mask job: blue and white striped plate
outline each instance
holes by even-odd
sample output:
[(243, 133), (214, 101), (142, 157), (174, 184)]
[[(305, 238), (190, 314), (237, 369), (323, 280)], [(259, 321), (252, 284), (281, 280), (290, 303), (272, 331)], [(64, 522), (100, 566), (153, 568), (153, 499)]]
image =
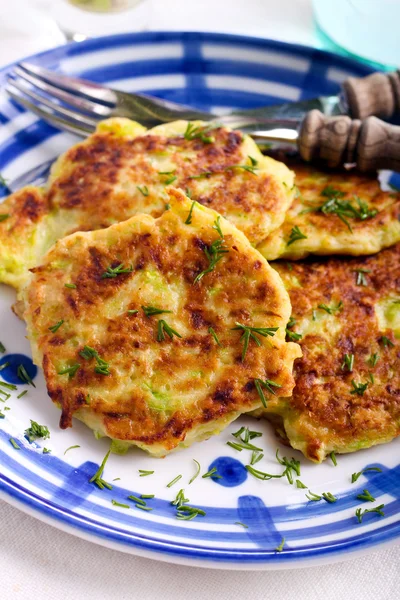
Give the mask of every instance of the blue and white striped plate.
[[(39, 372), (34, 379), (36, 388), (18, 383), (18, 388), (0, 408), (9, 407), (0, 423), (0, 496), (26, 511), (69, 532), (113, 548), (157, 559), (196, 565), (240, 569), (297, 567), (312, 563), (331, 562), (397, 539), (400, 534), (400, 487), (399, 442), (339, 458), (337, 468), (330, 461), (317, 467), (284, 447), (280, 455), (296, 456), (302, 463), (301, 479), (314, 493), (333, 492), (337, 502), (308, 501), (303, 490), (289, 484), (286, 479), (256, 480), (243, 468), (250, 458), (226, 445), (232, 433), (244, 424), (264, 433), (257, 441), (265, 449), (265, 458), (257, 466), (270, 473), (282, 472), (275, 458), (277, 443), (267, 424), (243, 417), (218, 437), (163, 459), (153, 459), (135, 450), (124, 456), (111, 455), (103, 477), (113, 485), (112, 490), (101, 490), (89, 482), (109, 447), (106, 440), (96, 441), (90, 431), (77, 421), (71, 431), (58, 430), (59, 414), (46, 395), (43, 377)], [(90, 79), (127, 91), (143, 91), (204, 109), (244, 108), (338, 92), (339, 82), (349, 75), (365, 75), (370, 70), (364, 65), (308, 48), (252, 38), (200, 33), (146, 33), (93, 40), (52, 50), (28, 59), (48, 68)], [(0, 171), (5, 179), (12, 179), (32, 168), (57, 156), (77, 140), (72, 136), (56, 131), (9, 100), (2, 92), (0, 99)], [(9, 310), (16, 297), (6, 286), (0, 287), (0, 339), (7, 351), (0, 358), (0, 364), (12, 363), (0, 372), (4, 380), (15, 383), (15, 367), (23, 362), (31, 375), (35, 374), (23, 325)], [(207, 512), (191, 521), (179, 521), (171, 502), (181, 487), (191, 504)], [(23, 435), (30, 418), (49, 427), (52, 435), (46, 442), (29, 444)], [(193, 458), (201, 463), (202, 473), (217, 465), (221, 479), (199, 477), (189, 485), (196, 468)], [(384, 517), (371, 512), (359, 525), (354, 513), (358, 507), (369, 508), (384, 503)], [(155, 494), (155, 498), (146, 501), (153, 511), (142, 511), (126, 498), (130, 495)], [(352, 485), (350, 476), (369, 465), (378, 466), (383, 472), (368, 472)], [(355, 497), (366, 487), (377, 501), (365, 504)], [(138, 469), (154, 471), (153, 475), (140, 478)], [(172, 488), (166, 485), (179, 474), (183, 476)], [(111, 500), (130, 505), (129, 510), (112, 504)], [(0, 85), (4, 84), (7, 68), (0, 73)], [(282, 553), (275, 551), (285, 537)], [(51, 454), (43, 454), (43, 445), (51, 449)], [(14, 448), (9, 439), (13, 437), (20, 449)], [(27, 395), (16, 398), (26, 388)]]

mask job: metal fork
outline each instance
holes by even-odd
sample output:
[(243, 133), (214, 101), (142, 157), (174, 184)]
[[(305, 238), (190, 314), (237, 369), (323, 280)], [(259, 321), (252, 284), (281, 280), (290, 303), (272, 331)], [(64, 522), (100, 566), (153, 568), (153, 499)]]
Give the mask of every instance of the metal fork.
[[(215, 124), (238, 128), (251, 135), (261, 143), (267, 141), (286, 141), (290, 144), (296, 143), (297, 138), (298, 114), (305, 112), (300, 102), (295, 114), (286, 115), (293, 105), (288, 103), (277, 107), (271, 107), (271, 118), (268, 118), (268, 107), (263, 108), (264, 116), (259, 116), (256, 110), (234, 112), (223, 116), (218, 116), (214, 114), (146, 95), (127, 93), (104, 87), (88, 81), (59, 74), (35, 65), (22, 62), (8, 76), (6, 91), (17, 102), (57, 128), (85, 137), (92, 134), (100, 120), (112, 117), (127, 117), (137, 121), (148, 128), (161, 124), (181, 119), (189, 121), (202, 120)], [(316, 100), (315, 108), (321, 108), (320, 100)], [(306, 109), (313, 108), (307, 100)]]
[[(28, 63), (21, 63), (8, 78), (6, 90), (18, 102), (56, 127), (85, 137), (92, 133), (101, 119), (114, 116), (125, 116), (135, 120), (148, 127), (180, 119), (191, 121), (199, 119), (207, 121), (211, 125), (226, 125), (248, 134), (259, 144), (278, 142), (281, 147), (296, 146), (304, 161), (321, 160), (333, 168), (347, 163), (356, 164), (362, 171), (378, 169), (400, 169), (400, 127), (385, 123), (371, 116), (361, 121), (341, 113), (341, 97), (326, 97), (245, 111), (220, 116), (139, 94), (129, 94), (106, 88), (93, 83), (61, 75)], [(397, 110), (400, 93), (400, 75), (391, 73), (388, 82), (384, 76), (385, 84), (390, 87), (388, 115)], [(356, 88), (379, 90), (384, 88), (378, 73), (353, 84), (352, 91)], [(397, 85), (394, 105), (393, 76)], [(379, 81), (377, 86), (375, 78), (378, 74)]]

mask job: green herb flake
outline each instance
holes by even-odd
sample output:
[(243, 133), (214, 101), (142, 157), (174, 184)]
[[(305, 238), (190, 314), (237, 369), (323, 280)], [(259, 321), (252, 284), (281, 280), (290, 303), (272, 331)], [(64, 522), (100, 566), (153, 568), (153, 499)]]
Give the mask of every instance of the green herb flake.
[(359, 396), (363, 396), (363, 395), (367, 388), (369, 384), (369, 382), (363, 383), (356, 383), (354, 379), (351, 381), (353, 389), (350, 392), (350, 394), (356, 394)]
[(17, 386), (13, 384), (8, 383), (1, 381), (0, 382), (0, 386), (5, 387), (5, 388), (10, 390), (13, 391), (17, 390)]
[(367, 362), (372, 367), (376, 366), (376, 365), (380, 358), (378, 353), (373, 353), (369, 358)]
[(395, 344), (386, 336), (382, 336), (380, 339), (381, 342), (385, 348), (392, 347), (394, 347)]
[(228, 170), (241, 169), (252, 174), (253, 175), (257, 175), (256, 171), (257, 171), (258, 167), (253, 163), (254, 159), (250, 158), (249, 156), (250, 161), (250, 165), (242, 164), (231, 165), (227, 167), (225, 167), (224, 171)]
[(246, 529), (250, 528), (249, 527), (249, 526), (241, 522), (235, 522), (234, 524), (242, 527)]
[(382, 504), (377, 507), (370, 509), (366, 509), (362, 510), (361, 508), (358, 508), (355, 513), (356, 516), (359, 524), (362, 522), (364, 516), (368, 513), (376, 513), (380, 516), (385, 516), (383, 511), (383, 507), (386, 505)]
[(261, 437), (262, 433), (250, 430), (246, 427), (241, 427), (238, 431), (232, 434), (238, 441), (236, 442), (227, 442), (227, 446), (228, 445), (239, 451), (246, 450), (250, 450), (257, 453), (262, 452), (262, 449), (250, 443), (253, 439), (257, 437)]
[(300, 475), (301, 465), (299, 461), (292, 457), (290, 460), (286, 457), (279, 457), (279, 447), (276, 452), (276, 459), (278, 463), (285, 467), (281, 477), (286, 476), (289, 484), (293, 485), (293, 472), (298, 478)]
[(156, 496), (153, 494), (141, 494), (140, 498), (143, 499), (152, 499)]
[(40, 425), (36, 422), (30, 419), (31, 426), (25, 430), (25, 437), (31, 442), (35, 441), (35, 440), (40, 438), (44, 439), (48, 439), (50, 436), (50, 432), (47, 426)]
[(229, 446), (236, 450), (241, 452), (243, 449), (240, 445), (234, 442), (228, 441), (227, 444)]
[(208, 329), (209, 334), (212, 336), (218, 346), (222, 346), (214, 329), (210, 326)]
[(0, 222), (3, 222), (9, 218), (10, 218), (10, 214), (8, 214), (2, 213), (4, 214), (0, 214)]
[(149, 195), (149, 191), (148, 187), (144, 185), (145, 186), (136, 186), (138, 190), (143, 196), (147, 197)]
[(74, 445), (69, 447), (65, 450), (64, 455), (66, 455), (66, 453), (73, 449), (76, 449), (82, 447), (79, 445)]
[(342, 310), (343, 306), (343, 304), (341, 300), (336, 306), (334, 306), (330, 307), (325, 304), (319, 304), (318, 307), (319, 309), (323, 310), (328, 313), (328, 314), (333, 315), (337, 312), (339, 312)]
[(111, 373), (109, 369), (109, 363), (104, 360), (95, 349), (89, 346), (85, 345), (83, 349), (79, 353), (80, 356), (86, 360), (90, 360), (94, 357), (97, 363), (94, 369), (95, 373), (100, 374), (106, 376), (110, 375)]
[(222, 240), (224, 237), (221, 227), (220, 223), (221, 217), (221, 215), (219, 215), (216, 220), (215, 220), (213, 225), (213, 229), (215, 229), (219, 235)]
[(285, 538), (282, 538), (282, 540), (280, 544), (276, 547), (275, 551), (278, 552), (282, 552), (285, 544)]
[(59, 321), (54, 325), (48, 328), (52, 333), (56, 333), (59, 328), (64, 324), (64, 320), (60, 319), (62, 320)]
[(192, 123), (188, 122), (186, 130), (184, 134), (184, 138), (189, 141), (192, 141), (198, 139), (202, 142), (206, 144), (210, 144), (215, 141), (214, 137), (209, 135), (210, 131), (209, 127), (200, 126), (196, 126)]
[(202, 478), (207, 478), (218, 479), (222, 478), (221, 476), (217, 474), (217, 470), (216, 467), (213, 467), (213, 468), (204, 474), (203, 473)]
[(59, 371), (56, 373), (60, 375), (68, 374), (70, 380), (74, 377), (76, 373), (79, 369), (81, 365), (79, 363), (75, 363), (75, 364), (63, 368)]
[(336, 456), (334, 451), (332, 451), (329, 455), (334, 466), (336, 467), (337, 465), (337, 461)]
[(324, 492), (322, 495), (323, 498), (329, 503), (333, 503), (337, 501), (337, 499), (332, 493), (328, 492)]
[(138, 472), (140, 477), (148, 476), (154, 474), (154, 471), (148, 470), (143, 470), (139, 469)]
[(363, 221), (372, 218), (378, 214), (378, 209), (369, 209), (368, 205), (357, 196), (354, 196), (356, 206), (349, 201), (341, 200), (345, 195), (342, 191), (333, 189), (332, 186), (327, 186), (321, 193), (322, 196), (327, 197), (327, 200), (320, 206), (315, 209), (326, 215), (335, 214), (344, 223), (351, 233), (353, 232), (352, 228), (348, 220), (350, 218)]
[(356, 497), (356, 498), (361, 500), (364, 501), (374, 502), (376, 500), (370, 493), (367, 489), (364, 489), (362, 494), (358, 494)]
[(140, 504), (136, 504), (135, 507), (142, 510), (147, 511), (151, 511), (154, 509), (151, 507), (145, 506)]
[(294, 226), (291, 231), (290, 234), (289, 238), (286, 245), (289, 246), (295, 242), (301, 239), (306, 239), (309, 237), (302, 233), (298, 226)]
[(191, 520), (199, 516), (204, 516), (206, 515), (205, 511), (199, 508), (194, 507), (186, 505), (181, 505), (177, 507), (177, 511), (176, 518), (180, 520)]
[(193, 201), (190, 208), (188, 215), (184, 223), (188, 225), (190, 225), (192, 222), (192, 216), (193, 210), (196, 204), (196, 201)]
[(17, 375), (20, 380), (24, 383), (28, 384), (36, 388), (36, 386), (28, 373), (25, 368), (21, 363), (18, 367), (17, 371)]
[(252, 454), (250, 462), (250, 465), (253, 466), (259, 462), (260, 461), (261, 461), (264, 456), (265, 455), (261, 452), (257, 451), (253, 451)]
[(111, 490), (112, 489), (112, 485), (103, 480), (102, 477), (104, 470), (106, 464), (111, 452), (111, 448), (106, 454), (103, 460), (98, 469), (93, 476), (89, 479), (89, 483), (93, 483), (97, 485), (100, 489), (104, 489), (104, 487), (105, 487)]
[(296, 479), (296, 487), (300, 489), (306, 489), (309, 487), (304, 484), (298, 479)]
[(166, 487), (170, 488), (171, 487), (176, 483), (182, 478), (182, 475), (178, 475), (178, 476), (173, 479), (173, 480), (168, 483)]
[(4, 419), (5, 417), (4, 413), (0, 411), (0, 419)]
[(157, 330), (157, 342), (161, 342), (165, 340), (165, 334), (167, 334), (172, 340), (174, 336), (175, 336), (179, 338), (183, 337), (175, 330), (167, 324), (165, 320), (162, 319), (158, 321)]
[(278, 475), (266, 473), (256, 469), (250, 465), (246, 465), (245, 467), (248, 472), (258, 479), (263, 480), (269, 480), (275, 478), (281, 478), (282, 474)]
[(264, 407), (267, 408), (267, 401), (264, 393), (264, 389), (275, 396), (277, 394), (273, 388), (279, 388), (283, 386), (269, 379), (263, 380), (258, 378), (254, 380), (254, 384), (256, 388), (258, 394)]
[(65, 286), (63, 287), (71, 289), (75, 289), (78, 287), (75, 284), (71, 283), (67, 283), (63, 285)]
[(125, 274), (131, 273), (133, 270), (133, 266), (131, 265), (128, 267), (124, 267), (123, 263), (121, 263), (115, 267), (109, 266), (107, 268), (105, 272), (101, 275), (101, 279), (115, 278), (120, 275)]
[(356, 279), (356, 285), (359, 286), (367, 286), (367, 280), (365, 276), (365, 275), (370, 273), (371, 271), (370, 270), (362, 269), (356, 269), (353, 271), (357, 274)]
[(306, 494), (306, 498), (310, 501), (318, 501), (322, 499), (322, 496), (318, 495), (314, 493), (309, 490), (309, 492), (310, 493)]
[(198, 476), (200, 472), (201, 468), (200, 464), (197, 460), (193, 459), (193, 460), (196, 464), (196, 472), (193, 477), (189, 480), (189, 484), (191, 484)]
[(131, 309), (127, 310), (127, 314), (132, 315), (136, 314), (140, 311), (136, 309), (129, 310)]
[(17, 442), (16, 442), (14, 438), (10, 437), (12, 438), (9, 438), (9, 441), (11, 445), (12, 445), (14, 449), (19, 450), (21, 449)]
[(1, 341), (0, 344), (0, 353), (4, 354), (6, 351), (6, 349), (3, 343)]
[(148, 318), (152, 316), (167, 313), (172, 313), (172, 311), (152, 306), (141, 306), (142, 309), (146, 317)]
[(185, 494), (184, 489), (180, 489), (176, 496), (174, 500), (171, 501), (171, 505), (176, 506), (180, 506), (189, 502), (189, 498), (185, 498)]
[(140, 504), (144, 506), (146, 505), (146, 502), (142, 499), (138, 497), (133, 495), (129, 495), (128, 498), (129, 499), (138, 504)]
[(113, 499), (111, 499), (111, 501), (112, 505), (126, 509), (130, 509), (130, 506), (126, 504), (122, 503), (119, 502)]
[(344, 356), (343, 362), (341, 366), (342, 370), (346, 369), (349, 373), (353, 371), (354, 363), (354, 354), (347, 354), (347, 352)]
[(243, 344), (242, 358), (242, 362), (244, 361), (248, 348), (250, 340), (251, 339), (255, 342), (258, 347), (260, 347), (261, 343), (256, 334), (263, 337), (273, 337), (279, 328), (277, 327), (253, 327), (244, 325), (240, 323), (236, 322), (235, 327), (231, 330), (238, 330), (242, 332), (241, 340)]
[(287, 328), (286, 329), (286, 334), (290, 341), (299, 341), (301, 338), (302, 340), (302, 334), (301, 334), (291, 331)]
[(43, 454), (47, 454), (51, 453), (51, 449), (45, 448), (43, 448), (42, 452)]
[(206, 178), (209, 176), (215, 174), (211, 171), (206, 171), (199, 174), (190, 176), (189, 175), (188, 179), (195, 179), (193, 180)]
[(216, 239), (208, 248), (207, 245), (204, 249), (204, 252), (209, 263), (207, 268), (200, 272), (195, 278), (193, 283), (195, 284), (199, 282), (204, 276), (213, 271), (220, 260), (229, 252), (228, 248), (224, 244), (224, 239)]
[(8, 362), (6, 362), (1, 365), (0, 366), (0, 371), (1, 371), (9, 366), (11, 364)]
[(358, 480), (361, 475), (367, 472), (371, 472), (372, 471), (381, 473), (383, 471), (378, 467), (367, 467), (359, 472), (353, 473), (351, 477), (351, 483), (355, 483)]

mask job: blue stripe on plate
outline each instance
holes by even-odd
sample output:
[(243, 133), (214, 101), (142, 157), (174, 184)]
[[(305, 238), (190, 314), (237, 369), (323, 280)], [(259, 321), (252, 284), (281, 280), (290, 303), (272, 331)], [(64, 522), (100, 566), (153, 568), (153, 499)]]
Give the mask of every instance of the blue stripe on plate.
[(61, 512), (46, 501), (29, 491), (27, 496), (25, 490), (1, 475), (2, 489), (28, 506), (33, 507), (48, 517), (54, 518), (72, 527), (77, 527), (81, 530), (99, 537), (132, 546), (175, 555), (217, 561), (241, 563), (246, 556), (246, 562), (267, 562), (276, 561), (280, 562), (303, 559), (351, 551), (389, 541), (397, 537), (400, 533), (400, 524), (391, 524), (365, 534), (353, 535), (343, 540), (307, 545), (301, 548), (285, 548), (283, 552), (278, 554), (273, 550), (245, 550), (241, 549), (229, 550), (222, 548), (193, 546), (185, 544), (160, 540), (153, 541), (135, 534), (128, 538), (125, 531), (119, 531), (106, 525), (98, 524), (89, 518), (83, 518), (65, 509)]
[[(272, 540), (280, 537), (275, 524), (293, 520), (293, 513), (296, 512), (296, 521), (332, 514), (362, 504), (355, 496), (362, 491), (361, 487), (353, 490), (348, 496), (338, 497), (338, 503), (329, 504), (325, 501), (287, 506), (267, 507), (258, 497), (242, 496), (239, 500), (238, 509), (202, 506), (207, 513), (205, 517), (199, 519), (201, 523), (231, 525), (238, 521), (244, 521), (249, 527), (249, 531), (236, 533), (209, 531), (202, 529), (190, 529), (191, 538), (199, 540), (233, 541), (242, 542), (247, 540), (250, 533), (250, 539), (263, 547)], [(85, 499), (90, 495), (105, 499), (115, 498), (125, 503), (129, 494), (140, 495), (140, 491), (127, 489), (114, 486), (112, 490), (100, 490), (94, 485), (89, 483), (89, 479), (99, 466), (93, 463), (86, 463), (77, 470), (54, 456), (46, 455), (48, 471), (58, 476), (63, 475), (65, 480), (61, 487), (52, 484), (21, 465), (8, 454), (0, 451), (0, 460), (10, 468), (18, 469), (19, 474), (33, 485), (52, 496), (51, 504), (59, 509), (72, 511), (78, 506), (83, 510), (90, 512), (111, 521), (115, 518), (115, 509), (100, 506)], [(321, 525), (284, 530), (287, 540), (304, 540), (347, 531), (355, 525), (355, 516), (347, 517), (341, 520)], [(151, 521), (151, 531), (180, 537), (184, 531), (175, 519), (175, 508), (166, 500), (155, 499), (148, 503), (155, 511), (154, 515), (171, 518), (176, 525), (162, 524)], [(386, 477), (385, 481), (393, 482), (393, 487), (386, 485), (383, 493), (397, 493), (400, 486), (400, 468), (395, 468), (391, 477)], [(20, 452), (34, 464), (43, 467), (42, 455), (22, 446)], [(118, 519), (121, 524), (140, 525), (144, 521), (131, 513), (118, 513)], [(399, 499), (385, 506), (385, 515), (390, 516), (399, 512), (400, 506)], [(261, 536), (258, 532), (270, 530), (270, 536)], [(0, 432), (3, 441), (8, 441), (8, 437), (4, 432)], [(375, 488), (369, 485), (370, 492), (377, 496)], [(289, 519), (286, 513), (290, 513)]]

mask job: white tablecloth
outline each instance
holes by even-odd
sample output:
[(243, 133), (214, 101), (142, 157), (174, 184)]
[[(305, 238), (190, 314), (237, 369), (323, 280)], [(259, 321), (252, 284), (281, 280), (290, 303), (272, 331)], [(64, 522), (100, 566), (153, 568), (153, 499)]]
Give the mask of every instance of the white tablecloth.
[[(213, 598), (224, 600), (266, 600), (270, 598), (277, 600), (394, 600), (399, 597), (400, 579), (400, 547), (385, 548), (367, 556), (332, 565), (295, 570), (268, 572), (240, 572), (209, 570), (171, 565), (138, 558), (98, 546), (69, 535), (39, 521), (0, 501), (0, 599), (5, 600), (17, 598), (37, 598), (41, 600), (96, 600), (103, 598), (114, 600), (198, 600)], [(313, 43), (311, 0), (153, 0), (153, 9), (149, 29), (195, 29), (243, 33), (309, 44)], [(51, 47), (61, 42), (61, 35), (45, 12), (52, 0), (26, 0), (27, 7), (21, 8), (22, 0), (0, 0), (0, 64), (5, 64), (34, 52)]]

